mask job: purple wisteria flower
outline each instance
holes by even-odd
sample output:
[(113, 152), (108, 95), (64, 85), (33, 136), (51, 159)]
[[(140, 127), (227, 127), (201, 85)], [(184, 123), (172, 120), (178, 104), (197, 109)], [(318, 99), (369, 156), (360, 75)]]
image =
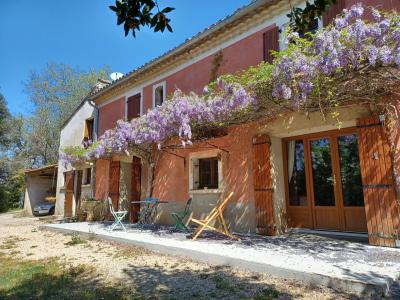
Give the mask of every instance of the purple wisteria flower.
[(375, 22), (368, 22), (363, 18), (364, 8), (360, 3), (346, 10), (336, 18), (333, 25), (317, 32), (310, 44), (302, 48), (290, 44), (288, 54), (281, 57), (275, 65), (272, 75), (273, 89), (272, 96), (276, 98), (291, 101), (296, 109), (305, 101), (313, 91), (316, 82), (321, 75), (330, 76), (341, 73), (356, 71), (365, 66), (374, 67), (395, 65), (400, 67), (400, 24), (398, 16), (389, 16), (383, 15), (378, 11), (373, 9), (372, 14)]
[[(320, 77), (334, 76), (356, 71), (362, 67), (376, 68), (382, 66), (396, 66), (400, 68), (400, 23), (398, 15), (388, 16), (372, 10), (373, 22), (368, 22), (363, 19), (364, 8), (358, 3), (337, 17), (333, 26), (329, 26), (317, 32), (312, 41), (300, 45), (290, 44), (284, 55), (282, 55), (274, 62), (269, 81), (272, 85), (272, 97), (285, 101), (296, 109), (300, 108), (312, 94)], [(149, 111), (144, 115), (129, 122), (121, 120), (117, 122), (116, 127), (105, 132), (96, 144), (89, 147), (84, 157), (75, 156), (71, 154), (61, 153), (59, 158), (66, 163), (73, 163), (91, 159), (95, 159), (115, 153), (124, 153), (133, 145), (142, 145), (153, 144), (160, 149), (163, 142), (169, 138), (175, 136), (179, 138), (183, 146), (191, 145), (193, 136), (192, 127), (212, 123), (226, 122), (232, 114), (256, 107), (257, 101), (256, 96), (237, 83), (227, 82), (218, 77), (217, 82), (217, 91), (209, 91), (207, 86), (201, 96), (194, 93), (184, 94), (180, 90), (176, 90), (169, 101)], [(299, 39), (298, 35), (291, 33), (290, 38), (295, 40)]]

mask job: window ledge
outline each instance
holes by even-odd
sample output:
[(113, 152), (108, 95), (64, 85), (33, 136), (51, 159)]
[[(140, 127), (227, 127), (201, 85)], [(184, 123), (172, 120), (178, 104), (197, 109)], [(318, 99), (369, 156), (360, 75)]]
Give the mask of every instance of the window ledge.
[(221, 194), (222, 192), (222, 190), (220, 189), (200, 189), (196, 190), (191, 190), (190, 189), (189, 194)]

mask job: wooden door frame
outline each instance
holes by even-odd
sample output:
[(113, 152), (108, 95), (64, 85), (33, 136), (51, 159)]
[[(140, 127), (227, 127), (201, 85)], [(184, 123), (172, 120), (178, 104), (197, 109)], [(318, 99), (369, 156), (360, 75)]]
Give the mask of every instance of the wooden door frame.
[[(287, 210), (296, 209), (307, 210), (311, 221), (312, 227), (316, 229), (315, 205), (314, 200), (314, 193), (312, 173), (312, 165), (311, 156), (310, 141), (322, 138), (330, 138), (330, 147), (332, 167), (332, 172), (335, 177), (334, 195), (335, 199), (335, 208), (337, 211), (339, 230), (344, 231), (345, 227), (344, 205), (343, 200), (342, 186), (340, 170), (340, 162), (338, 145), (337, 140), (338, 137), (347, 135), (354, 134), (358, 137), (358, 130), (357, 126), (347, 127), (347, 128), (324, 131), (282, 138), (282, 150), (284, 173), (285, 200)], [(302, 140), (304, 148), (304, 161), (306, 178), (307, 206), (294, 206), (290, 205), (289, 196), (288, 168), (287, 151), (287, 141)], [(351, 209), (354, 207), (350, 206), (346, 208)]]

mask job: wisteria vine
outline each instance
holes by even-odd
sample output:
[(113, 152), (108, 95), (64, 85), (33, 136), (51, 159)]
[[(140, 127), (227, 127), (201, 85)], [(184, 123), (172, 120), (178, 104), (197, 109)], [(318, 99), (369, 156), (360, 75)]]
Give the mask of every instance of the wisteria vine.
[[(287, 49), (277, 54), (273, 64), (267, 66), (268, 72), (263, 73), (265, 69), (265, 63), (252, 70), (252, 76), (258, 80), (257, 84), (244, 82), (243, 77), (246, 72), (238, 76), (223, 77), (217, 80), (217, 88), (210, 91), (206, 89), (202, 96), (194, 93), (186, 94), (177, 89), (168, 102), (149, 111), (142, 116), (129, 122), (119, 120), (115, 128), (107, 131), (99, 140), (84, 151), (75, 147), (66, 148), (60, 155), (65, 164), (82, 162), (99, 158), (115, 153), (123, 153), (136, 145), (157, 145), (160, 149), (163, 142), (176, 135), (184, 146), (192, 143), (192, 129), (207, 124), (223, 124), (229, 121), (234, 113), (250, 114), (261, 109), (268, 110), (275, 106), (290, 107), (296, 110), (305, 109), (317, 101), (327, 101), (331, 104), (348, 93), (350, 96), (351, 91), (337, 92), (341, 83), (350, 81), (348, 74), (358, 75), (383, 69), (400, 69), (400, 17), (396, 14), (383, 14), (372, 8), (373, 23), (363, 20), (364, 10), (362, 4), (357, 4), (337, 17), (332, 25), (319, 31), (308, 39), (300, 38), (293, 33), (288, 35), (290, 41)], [(381, 86), (388, 85), (387, 80), (380, 80), (378, 85), (371, 79), (376, 90)], [(400, 77), (388, 71), (397, 83)], [(254, 76), (254, 69), (260, 73)]]

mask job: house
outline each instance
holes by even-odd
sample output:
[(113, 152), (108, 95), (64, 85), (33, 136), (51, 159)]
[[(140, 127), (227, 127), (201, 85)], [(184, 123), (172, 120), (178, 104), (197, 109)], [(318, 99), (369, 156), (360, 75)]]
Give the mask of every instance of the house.
[[(160, 206), (157, 222), (164, 224), (172, 223), (169, 212), (181, 210), (188, 198), (192, 196), (194, 217), (200, 217), (207, 213), (219, 198), (229, 191), (234, 191), (234, 200), (229, 203), (225, 213), (230, 227), (233, 231), (274, 235), (283, 232), (288, 228), (298, 228), (331, 232), (368, 233), (371, 244), (387, 246), (399, 246), (399, 214), (393, 169), (399, 168), (389, 154), (390, 145), (382, 125), (384, 119), (373, 116), (369, 107), (359, 104), (339, 108), (343, 128), (338, 130), (334, 119), (325, 119), (317, 112), (306, 116), (300, 113), (294, 113), (267, 121), (260, 120), (230, 127), (223, 135), (183, 148), (176, 148), (173, 152), (163, 151), (155, 169), (153, 195), (169, 202)], [(166, 97), (178, 88), (185, 92), (201, 92), (204, 86), (221, 74), (231, 73), (271, 60), (270, 51), (282, 49), (286, 45), (281, 31), (288, 22), (287, 14), (290, 10), (290, 2), (259, 0), (252, 3), (206, 29), (170, 51), (98, 90), (87, 98), (98, 107), (97, 133), (100, 137), (106, 130), (114, 127), (119, 119), (130, 120), (143, 114), (166, 101)], [(148, 191), (149, 166), (139, 157), (129, 154), (95, 160), (95, 198), (99, 200), (110, 195), (116, 208), (129, 209), (131, 222), (136, 222), (138, 208), (129, 201), (144, 199)], [(318, 26), (328, 25), (337, 13), (359, 1), (343, 1), (337, 2), (324, 17)], [(379, 5), (383, 9), (400, 9), (400, 3), (388, 0), (378, 1), (362, 1), (367, 5)], [(292, 6), (304, 5), (304, 1), (292, 1)]]
[[(56, 196), (56, 204), (55, 213), (67, 217), (75, 216), (77, 207), (81, 198), (93, 198), (93, 184), (94, 172), (92, 164), (88, 163), (84, 163), (78, 166), (65, 166), (60, 156), (58, 164), (58, 170)], [(62, 127), (60, 135), (60, 151), (67, 147), (77, 147), (86, 146), (92, 143), (97, 138), (96, 133), (97, 120), (96, 116), (97, 112), (95, 105), (85, 98), (66, 121)], [(101, 79), (95, 88), (98, 88), (105, 84)]]
[[(28, 215), (33, 215), (33, 211), (36, 206), (42, 203), (48, 202), (49, 203), (55, 203), (55, 196), (57, 180), (57, 165), (49, 165), (40, 168), (25, 170), (25, 183), (24, 206), (24, 210)], [(54, 214), (54, 211), (50, 212)]]

